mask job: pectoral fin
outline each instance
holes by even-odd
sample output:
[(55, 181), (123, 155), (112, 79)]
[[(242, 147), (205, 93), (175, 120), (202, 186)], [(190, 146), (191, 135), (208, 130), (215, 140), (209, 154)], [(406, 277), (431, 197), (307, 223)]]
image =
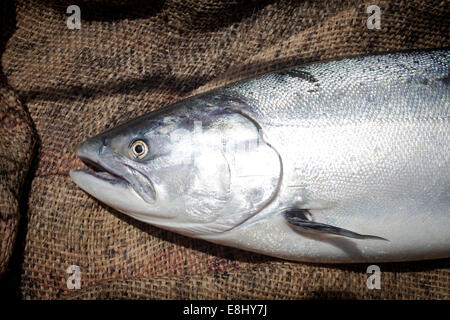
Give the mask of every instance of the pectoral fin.
[(355, 239), (370, 239), (390, 241), (384, 238), (376, 236), (359, 234), (352, 231), (326, 224), (310, 221), (307, 217), (312, 215), (307, 210), (299, 209), (292, 209), (284, 212), (284, 216), (288, 223), (296, 227), (299, 227), (309, 231), (320, 232), (318, 233), (337, 235)]

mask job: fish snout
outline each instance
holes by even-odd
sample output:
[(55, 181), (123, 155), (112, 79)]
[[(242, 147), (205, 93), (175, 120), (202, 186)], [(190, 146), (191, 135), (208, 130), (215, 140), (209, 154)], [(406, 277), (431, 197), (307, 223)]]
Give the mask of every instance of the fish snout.
[(76, 148), (76, 153), (78, 157), (85, 161), (97, 163), (99, 159), (99, 157), (103, 152), (105, 145), (102, 140), (98, 137), (94, 137), (83, 142)]

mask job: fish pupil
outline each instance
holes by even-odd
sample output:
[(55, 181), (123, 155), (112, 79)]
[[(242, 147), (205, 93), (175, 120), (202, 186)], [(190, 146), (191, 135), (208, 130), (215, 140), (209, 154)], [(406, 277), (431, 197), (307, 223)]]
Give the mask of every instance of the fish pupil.
[(143, 151), (143, 147), (140, 145), (136, 145), (135, 147), (135, 151), (137, 154), (141, 154)]

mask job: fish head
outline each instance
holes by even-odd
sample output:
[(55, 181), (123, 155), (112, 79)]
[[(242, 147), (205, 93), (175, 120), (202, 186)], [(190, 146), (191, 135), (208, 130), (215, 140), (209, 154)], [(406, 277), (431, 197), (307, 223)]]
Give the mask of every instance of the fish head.
[(275, 198), (281, 179), (281, 161), (278, 154), (263, 138), (259, 125), (250, 117), (223, 104), (216, 104), (209, 99), (192, 98), (140, 117), (89, 139), (77, 147), (76, 154), (87, 164), (96, 170), (71, 170), (70, 175), (78, 186), (94, 197), (119, 211), (139, 220), (186, 235), (197, 237), (223, 232), (236, 227), (257, 213)]

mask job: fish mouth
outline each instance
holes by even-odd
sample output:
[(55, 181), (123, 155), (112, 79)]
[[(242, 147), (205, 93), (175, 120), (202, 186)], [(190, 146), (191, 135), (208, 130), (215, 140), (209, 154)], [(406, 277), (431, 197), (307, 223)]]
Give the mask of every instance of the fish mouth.
[(133, 167), (133, 161), (113, 152), (110, 148), (103, 147), (91, 140), (88, 140), (78, 147), (76, 153), (79, 158), (83, 161), (87, 168), (74, 169), (70, 170), (70, 176), (77, 186), (94, 198), (117, 210), (130, 216), (138, 220), (157, 225), (164, 225), (166, 220), (171, 219), (172, 217), (158, 214), (159, 207), (154, 186), (150, 179), (139, 170)]
[(111, 184), (120, 184), (124, 186), (131, 187), (131, 184), (125, 179), (117, 174), (112, 170), (102, 166), (100, 163), (93, 160), (87, 157), (81, 156), (83, 155), (78, 155), (79, 157), (88, 168), (84, 168), (73, 171), (78, 171), (83, 172), (92, 176), (98, 179), (102, 180)]

